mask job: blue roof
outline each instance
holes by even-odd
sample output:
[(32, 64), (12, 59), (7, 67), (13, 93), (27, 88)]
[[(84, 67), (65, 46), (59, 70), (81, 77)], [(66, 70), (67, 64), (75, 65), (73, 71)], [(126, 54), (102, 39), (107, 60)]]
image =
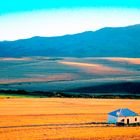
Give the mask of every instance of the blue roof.
[(126, 108), (121, 108), (123, 109), (119, 109), (109, 113), (107, 114), (117, 117), (121, 117), (134, 116), (140, 116), (138, 114)]

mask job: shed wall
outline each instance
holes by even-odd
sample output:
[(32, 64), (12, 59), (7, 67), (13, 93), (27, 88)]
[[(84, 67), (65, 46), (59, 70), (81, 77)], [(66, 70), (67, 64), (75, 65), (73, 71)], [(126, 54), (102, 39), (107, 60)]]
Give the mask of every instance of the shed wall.
[(114, 123), (114, 125), (117, 121), (117, 117), (110, 115), (108, 115), (108, 123)]
[(138, 123), (140, 122), (140, 117), (138, 116), (130, 117), (132, 116), (128, 117), (118, 117), (117, 122), (122, 122), (123, 118), (124, 119), (124, 123), (127, 124), (128, 124), (128, 121), (126, 120), (129, 120), (129, 124)]

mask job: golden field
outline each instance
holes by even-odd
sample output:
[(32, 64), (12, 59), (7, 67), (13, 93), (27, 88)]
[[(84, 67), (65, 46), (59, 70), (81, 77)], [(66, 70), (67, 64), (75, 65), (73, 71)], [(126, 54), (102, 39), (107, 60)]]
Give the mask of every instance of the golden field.
[(94, 122), (107, 122), (107, 113), (116, 109), (121, 108), (127, 108), (131, 109), (139, 114), (140, 114), (140, 100), (104, 99), (78, 99), (72, 98), (74, 99), (60, 98), (29, 98), (31, 99), (25, 98), (13, 98), (9, 99), (0, 99), (0, 140), (62, 140), (93, 140), (140, 140), (140, 127), (117, 127), (104, 125), (102, 126), (89, 125), (85, 123)]

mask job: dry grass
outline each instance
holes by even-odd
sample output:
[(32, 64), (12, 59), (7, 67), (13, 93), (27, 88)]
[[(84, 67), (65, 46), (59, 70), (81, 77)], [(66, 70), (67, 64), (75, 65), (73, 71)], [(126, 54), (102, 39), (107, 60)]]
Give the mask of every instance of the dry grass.
[[(135, 111), (140, 114), (140, 100), (125, 100), (115, 99), (117, 100), (109, 99), (68, 99), (52, 98), (47, 99), (0, 99), (0, 140), (34, 140), (65, 139), (86, 139), (91, 139), (98, 140), (96, 139), (107, 140), (140, 140), (140, 127), (96, 127), (92, 125), (60, 125), (63, 124), (74, 124), (90, 122), (97, 121), (107, 121), (107, 113), (115, 109), (125, 107), (129, 108)], [(12, 128), (11, 127), (7, 128), (1, 128), (4, 126), (17, 126)]]
[(133, 127), (125, 128), (117, 128), (111, 127), (113, 128), (105, 127), (79, 127), (75, 128), (59, 127), (34, 127), (30, 128), (26, 127), (28, 128), (22, 128), (8, 129), (4, 129), (0, 130), (1, 135), (1, 139), (4, 140), (39, 140), (64, 139), (88, 139), (111, 140), (120, 140), (118, 139), (125, 140), (139, 140), (140, 138), (140, 128), (135, 128), (137, 127), (131, 128)]

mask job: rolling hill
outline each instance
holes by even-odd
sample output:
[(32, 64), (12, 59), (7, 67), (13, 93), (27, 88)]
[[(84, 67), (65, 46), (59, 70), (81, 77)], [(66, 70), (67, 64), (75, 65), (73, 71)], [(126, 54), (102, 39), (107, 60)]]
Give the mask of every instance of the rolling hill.
[(61, 57), (140, 57), (140, 24), (139, 24), (131, 26), (123, 27), (112, 28), (108, 27), (109, 28), (103, 28), (94, 32), (90, 31), (72, 35), (68, 35), (55, 37), (40, 37), (38, 36), (26, 39), (24, 39), (13, 41), (4, 41), (0, 42), (0, 57), (15, 57), (36, 56), (40, 56)]

